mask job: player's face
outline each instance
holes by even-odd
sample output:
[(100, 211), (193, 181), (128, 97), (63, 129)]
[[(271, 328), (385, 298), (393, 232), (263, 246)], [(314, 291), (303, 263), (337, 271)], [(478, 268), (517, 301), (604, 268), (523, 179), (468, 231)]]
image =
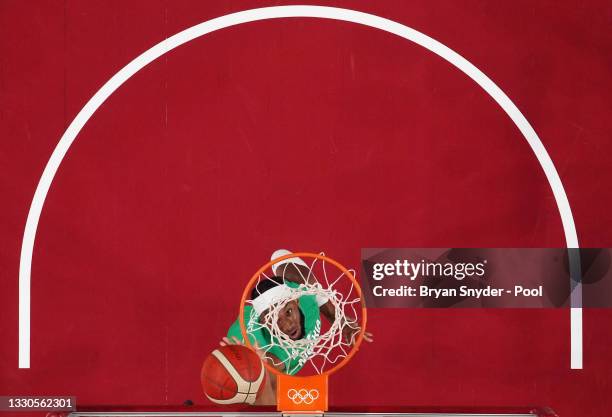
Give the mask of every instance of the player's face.
[(292, 300), (285, 305), (279, 312), (278, 325), (279, 329), (291, 339), (296, 340), (303, 338), (303, 331), (301, 323), (301, 319), (297, 300)]

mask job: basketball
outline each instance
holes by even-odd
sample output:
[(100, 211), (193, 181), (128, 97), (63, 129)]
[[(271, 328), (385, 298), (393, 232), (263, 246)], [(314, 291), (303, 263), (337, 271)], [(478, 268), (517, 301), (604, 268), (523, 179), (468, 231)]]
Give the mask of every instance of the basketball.
[(242, 403), (253, 404), (265, 385), (265, 369), (261, 360), (255, 352), (243, 345), (228, 345), (217, 348), (205, 359), (201, 372), (201, 381), (203, 390), (208, 399), (217, 404), (237, 404)]

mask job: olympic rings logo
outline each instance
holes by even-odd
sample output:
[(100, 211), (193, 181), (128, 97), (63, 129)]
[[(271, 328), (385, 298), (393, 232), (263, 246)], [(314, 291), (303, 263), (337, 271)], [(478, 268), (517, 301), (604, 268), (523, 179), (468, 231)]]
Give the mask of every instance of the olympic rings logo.
[(304, 404), (308, 405), (312, 403), (319, 398), (319, 392), (317, 389), (313, 389), (309, 390), (303, 389), (295, 390), (297, 389), (289, 389), (287, 393), (288, 398), (293, 401), (294, 404)]

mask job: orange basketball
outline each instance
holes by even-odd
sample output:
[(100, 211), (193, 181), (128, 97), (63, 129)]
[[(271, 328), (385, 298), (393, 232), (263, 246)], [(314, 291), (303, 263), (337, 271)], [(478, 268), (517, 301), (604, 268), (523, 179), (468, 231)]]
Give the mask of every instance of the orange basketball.
[(230, 345), (217, 348), (205, 359), (201, 372), (201, 381), (204, 394), (213, 402), (220, 404), (235, 404), (244, 403), (253, 404), (258, 396), (264, 388), (266, 375), (264, 366), (261, 360), (254, 351), (247, 347), (240, 345)]

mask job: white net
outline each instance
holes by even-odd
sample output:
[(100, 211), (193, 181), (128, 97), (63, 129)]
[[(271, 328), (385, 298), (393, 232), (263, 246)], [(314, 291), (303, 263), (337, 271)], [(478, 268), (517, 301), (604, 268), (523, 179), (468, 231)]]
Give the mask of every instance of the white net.
[[(255, 338), (259, 343), (258, 347), (270, 364), (284, 368), (284, 372), (292, 375), (298, 372), (303, 373), (309, 368), (310, 373), (321, 373), (336, 365), (350, 353), (361, 330), (361, 300), (353, 282), (345, 272), (321, 258), (314, 258), (299, 259), (293, 258), (275, 268), (276, 275), (272, 270), (262, 272), (258, 278), (251, 299), (247, 300), (247, 304), (253, 307), (246, 323), (247, 332), (253, 336), (259, 332), (259, 337)], [(296, 303), (299, 307), (302, 331), (298, 337), (293, 333), (286, 334), (288, 325), (284, 324), (284, 317)], [(354, 270), (347, 271), (354, 276)], [(260, 292), (262, 285), (265, 289)]]

